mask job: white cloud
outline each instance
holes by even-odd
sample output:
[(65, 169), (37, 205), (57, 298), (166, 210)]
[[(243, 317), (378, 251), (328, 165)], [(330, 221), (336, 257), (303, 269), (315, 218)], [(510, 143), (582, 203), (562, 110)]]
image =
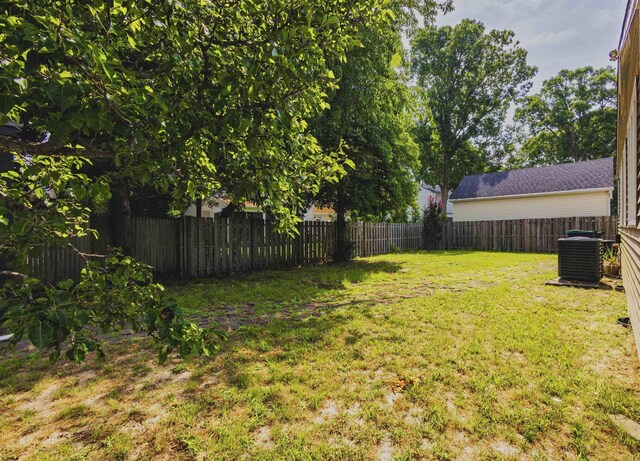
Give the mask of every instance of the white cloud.
[(574, 29), (567, 30), (546, 32), (540, 33), (530, 37), (523, 37), (520, 39), (522, 45), (527, 49), (532, 49), (536, 47), (555, 45), (560, 45), (571, 38), (579, 35), (579, 31)]
[(439, 18), (439, 24), (456, 24), (465, 17), (480, 20), (490, 29), (509, 29), (515, 31), (515, 37), (529, 53), (528, 61), (539, 68), (539, 73), (534, 80), (534, 92), (539, 88), (543, 80), (550, 78), (562, 69), (570, 69), (589, 65), (599, 67), (609, 65), (608, 52), (616, 47), (627, 0), (454, 0), (455, 12)]

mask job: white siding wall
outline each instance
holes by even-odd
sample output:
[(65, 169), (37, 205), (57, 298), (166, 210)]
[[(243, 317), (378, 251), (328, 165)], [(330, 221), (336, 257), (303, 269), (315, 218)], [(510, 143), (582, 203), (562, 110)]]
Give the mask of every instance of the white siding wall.
[(597, 191), (586, 193), (561, 193), (549, 195), (521, 197), (455, 201), (453, 207), (453, 221), (474, 221), (564, 217), (589, 216), (603, 216), (610, 215), (610, 191)]
[[(438, 192), (433, 192), (420, 185), (419, 188), (417, 199), (419, 209), (418, 212), (422, 213), (429, 202), (429, 197), (433, 197), (436, 201), (441, 199), (441, 194)], [(453, 212), (452, 204), (450, 200), (447, 203), (447, 211), (446, 209), (447, 216), (451, 217)]]
[(417, 200), (420, 213), (423, 212), (425, 207), (428, 205), (430, 196), (434, 198), (433, 199), (437, 200), (437, 195), (433, 192), (421, 186), (420, 185)]

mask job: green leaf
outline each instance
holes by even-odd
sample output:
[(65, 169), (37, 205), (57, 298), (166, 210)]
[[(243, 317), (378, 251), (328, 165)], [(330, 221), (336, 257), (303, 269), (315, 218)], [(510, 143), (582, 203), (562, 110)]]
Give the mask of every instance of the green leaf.
[(54, 82), (47, 86), (45, 91), (47, 95), (52, 102), (57, 105), (63, 110), (65, 110), (73, 105), (75, 101), (75, 97), (69, 89), (70, 87), (65, 85), (65, 86)]
[(45, 349), (52, 343), (54, 330), (48, 323), (37, 320), (31, 326), (28, 331), (28, 337), (34, 346), (40, 349)]
[(389, 63), (389, 67), (392, 69), (398, 68), (402, 63), (402, 57), (399, 53), (395, 53), (391, 58), (390, 62)]
[(338, 24), (340, 23), (340, 19), (338, 16), (334, 15), (330, 16), (329, 16), (326, 22), (327, 25), (333, 25)]

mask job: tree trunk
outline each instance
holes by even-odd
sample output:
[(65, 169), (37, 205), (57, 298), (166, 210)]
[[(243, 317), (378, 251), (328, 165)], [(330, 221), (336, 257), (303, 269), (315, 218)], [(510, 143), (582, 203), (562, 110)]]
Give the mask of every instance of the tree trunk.
[(345, 262), (349, 260), (351, 255), (350, 243), (347, 235), (346, 220), (346, 210), (344, 204), (344, 200), (342, 186), (338, 185), (338, 195), (336, 203), (336, 247), (334, 255), (334, 262)]
[(131, 219), (130, 190), (127, 184), (123, 183), (115, 183), (112, 187), (112, 196), (110, 204), (110, 213), (112, 237), (112, 242), (113, 246), (121, 248), (124, 254), (131, 255), (133, 248), (133, 242), (130, 225)]
[(228, 218), (232, 216), (235, 211), (239, 208), (238, 206), (232, 203), (230, 203), (227, 205), (221, 210), (220, 215), (221, 218)]
[(442, 213), (443, 215), (447, 215), (447, 205), (448, 201), (449, 189), (447, 185), (443, 184), (441, 187)]
[(442, 184), (440, 184), (441, 191), (442, 209), (442, 213), (446, 215), (447, 205), (448, 201), (449, 185), (449, 166), (451, 154), (450, 151), (450, 146), (446, 145), (447, 146), (443, 145), (443, 173)]
[(1, 152), (0, 150), (0, 173), (6, 172), (14, 168), (14, 159), (13, 154), (6, 152)]

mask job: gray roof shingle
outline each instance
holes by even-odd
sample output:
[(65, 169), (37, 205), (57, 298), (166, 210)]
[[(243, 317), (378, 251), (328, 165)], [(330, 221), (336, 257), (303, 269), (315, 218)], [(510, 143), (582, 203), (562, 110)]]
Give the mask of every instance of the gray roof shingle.
[(455, 200), (543, 193), (588, 189), (612, 188), (614, 177), (614, 162), (612, 157), (608, 158), (549, 166), (522, 169), (478, 175), (466, 176), (452, 194), (451, 199)]

